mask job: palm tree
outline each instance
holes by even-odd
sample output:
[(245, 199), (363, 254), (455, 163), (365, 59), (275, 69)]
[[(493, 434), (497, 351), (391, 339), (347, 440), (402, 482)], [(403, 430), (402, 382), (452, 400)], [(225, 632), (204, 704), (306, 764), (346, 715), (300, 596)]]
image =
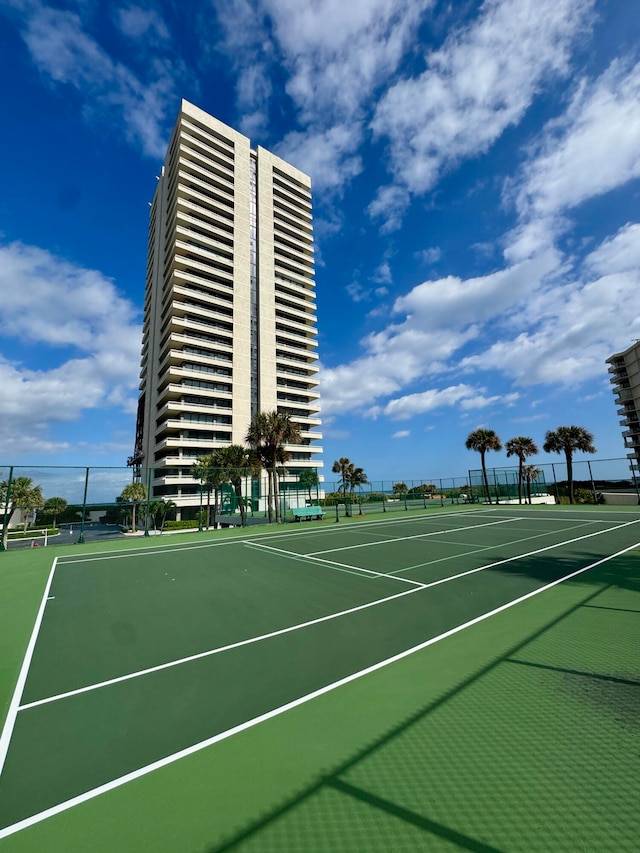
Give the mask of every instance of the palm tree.
[(222, 462), (220, 458), (220, 450), (216, 450), (211, 453), (197, 457), (195, 464), (190, 468), (190, 473), (193, 478), (200, 481), (207, 493), (206, 527), (209, 527), (211, 520), (211, 492), (213, 489), (214, 497), (213, 525), (215, 526), (216, 522), (216, 512), (218, 504), (218, 491), (221, 485), (225, 482), (226, 478)]
[(145, 484), (138, 482), (132, 482), (123, 489), (120, 497), (123, 502), (132, 504), (132, 532), (136, 533), (136, 506), (147, 498), (147, 490)]
[(151, 519), (153, 524), (153, 528), (157, 533), (157, 520), (159, 515), (164, 511), (164, 507), (165, 503), (163, 499), (158, 499), (149, 502), (147, 506), (148, 515)]
[(339, 459), (334, 461), (331, 472), (340, 474), (341, 484), (338, 491), (342, 491), (346, 497), (347, 485), (349, 484), (352, 474), (355, 469), (354, 463), (347, 457), (340, 457)]
[(164, 527), (165, 523), (167, 514), (171, 511), (177, 509), (177, 504), (172, 500), (162, 500), (161, 519), (160, 531), (162, 534)]
[(367, 476), (362, 467), (354, 467), (353, 471), (351, 472), (350, 479), (351, 494), (353, 495), (356, 488), (360, 490), (359, 503), (359, 514), (362, 515), (362, 507), (361, 490), (362, 486), (369, 483)]
[(529, 505), (532, 505), (531, 483), (537, 481), (542, 471), (534, 465), (528, 465), (523, 467), (523, 475), (526, 485), (527, 496)]
[(392, 491), (394, 495), (405, 496), (408, 492), (408, 486), (403, 482), (398, 482), (393, 485)]
[(232, 484), (240, 510), (242, 527), (246, 526), (246, 501), (242, 493), (242, 480), (256, 472), (256, 466), (247, 449), (239, 445), (229, 445), (217, 451), (216, 456), (222, 470), (224, 481), (228, 481)]
[(593, 443), (594, 437), (586, 428), (573, 425), (570, 426), (561, 426), (554, 430), (547, 431), (543, 448), (545, 452), (564, 453), (566, 461), (570, 505), (574, 503), (573, 482), (573, 472), (572, 465), (574, 452), (595, 453), (596, 449)]
[(508, 440), (506, 443), (507, 457), (516, 456), (519, 460), (518, 483), (518, 494), (519, 504), (522, 504), (523, 469), (526, 458), (539, 452), (538, 448), (532, 438), (519, 436)]
[(341, 480), (341, 485), (338, 490), (338, 492), (342, 491), (345, 504), (345, 512), (348, 516), (350, 513), (347, 504), (347, 487), (350, 482), (353, 473), (355, 469), (354, 463), (347, 457), (340, 457), (339, 459), (334, 461), (331, 472), (340, 474)]
[(285, 446), (293, 444), (300, 444), (302, 440), (300, 425), (292, 421), (289, 415), (274, 410), (267, 412), (259, 412), (254, 415), (247, 432), (245, 441), (255, 452), (257, 464), (267, 471), (268, 485), (268, 515), (270, 524), (274, 518), (273, 506), (275, 502), (275, 520), (277, 524), (280, 520), (280, 507), (277, 498), (279, 491), (279, 467), (288, 461), (290, 455)]
[(33, 486), (31, 477), (20, 476), (10, 481), (0, 481), (0, 504), (4, 505), (5, 517), (2, 541), (2, 547), (6, 550), (8, 542), (8, 531), (15, 512), (19, 509), (23, 510), (24, 516), (23, 520), (25, 532), (28, 523), (29, 511), (41, 507), (44, 503), (41, 486)]
[(305, 469), (298, 474), (298, 484), (303, 488), (308, 490), (308, 498), (310, 506), (313, 502), (312, 493), (312, 489), (317, 488), (319, 482), (319, 478), (316, 470), (310, 469)]
[(62, 497), (51, 497), (45, 501), (43, 509), (44, 513), (53, 517), (53, 527), (56, 527), (57, 517), (60, 514), (67, 508), (67, 501)]
[(502, 443), (495, 431), (483, 428), (479, 428), (468, 435), (465, 444), (466, 448), (480, 453), (483, 479), (486, 497), (489, 504), (492, 504), (487, 475), (485, 461), (485, 454), (489, 451), (500, 451), (502, 448)]

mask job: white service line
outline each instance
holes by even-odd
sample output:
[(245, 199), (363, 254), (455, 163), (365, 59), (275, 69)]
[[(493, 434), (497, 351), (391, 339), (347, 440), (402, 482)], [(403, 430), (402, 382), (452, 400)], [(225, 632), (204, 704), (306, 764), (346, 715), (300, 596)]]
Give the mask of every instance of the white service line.
[[(486, 620), (585, 572), (640, 546), (640, 542), (637, 543), (579, 569), (462, 624), (424, 642), (314, 691), (191, 746), (163, 758), (41, 812), (0, 830), (0, 840), (132, 781), (269, 720), (358, 679), (414, 654)], [(410, 594), (412, 590), (401, 594)]]
[(388, 574), (320, 558), (313, 555), (303, 554), (288, 551), (260, 543), (250, 542), (244, 544), (257, 549), (262, 549), (277, 553), (304, 563), (310, 561), (343, 569), (350, 570), (350, 573), (385, 578), (396, 581), (402, 581), (411, 583), (419, 586), (424, 587), (424, 584), (407, 578), (402, 578), (392, 574)]
[(453, 532), (457, 532), (510, 523), (516, 521), (522, 520), (521, 516), (513, 518), (473, 525), (468, 525), (458, 528), (450, 528), (445, 530), (435, 531), (379, 541), (375, 541), (312, 552), (305, 554), (306, 557), (311, 557), (316, 555), (352, 549), (378, 546), (384, 544), (390, 544), (435, 536), (440, 536)]
[(31, 635), (16, 684), (0, 739), (0, 776), (4, 765), (21, 700), (36, 642), (48, 598), (56, 567), (58, 558), (56, 557), (53, 562)]

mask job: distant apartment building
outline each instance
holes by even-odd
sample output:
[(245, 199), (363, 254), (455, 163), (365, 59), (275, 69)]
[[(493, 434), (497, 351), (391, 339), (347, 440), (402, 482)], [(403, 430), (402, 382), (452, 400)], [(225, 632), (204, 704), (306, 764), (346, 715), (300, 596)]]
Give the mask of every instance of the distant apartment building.
[(608, 370), (613, 387), (618, 414), (620, 418), (624, 443), (628, 451), (627, 456), (636, 468), (640, 467), (640, 340), (636, 342), (623, 352), (614, 354), (607, 359), (609, 366)]
[(301, 426), (302, 444), (289, 446), (288, 478), (293, 480), (300, 471), (321, 466), (316, 304), (310, 178), (264, 148), (252, 149), (248, 138), (183, 100), (150, 209), (139, 406), (133, 463), (143, 469), (153, 469), (151, 495), (174, 500), (180, 506), (196, 505), (200, 488), (189, 472), (197, 457), (229, 444), (243, 444), (252, 417), (260, 410), (285, 412)]

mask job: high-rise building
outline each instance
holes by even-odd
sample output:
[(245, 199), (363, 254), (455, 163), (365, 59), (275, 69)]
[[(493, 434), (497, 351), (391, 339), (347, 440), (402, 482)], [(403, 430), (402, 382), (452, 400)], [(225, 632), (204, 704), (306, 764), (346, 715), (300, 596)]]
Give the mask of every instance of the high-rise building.
[(200, 488), (189, 472), (196, 458), (228, 444), (243, 444), (249, 423), (256, 412), (279, 410), (301, 426), (302, 444), (289, 446), (288, 476), (320, 466), (318, 367), (311, 190), (308, 176), (263, 148), (252, 149), (249, 139), (188, 102), (183, 100), (150, 209), (140, 393), (135, 448), (130, 464), (153, 470), (151, 495), (174, 500), (179, 506), (196, 505)]
[(613, 387), (617, 409), (623, 431), (623, 438), (625, 446), (629, 451), (627, 456), (636, 468), (640, 467), (640, 340), (636, 342), (623, 352), (614, 354), (607, 359), (609, 366), (608, 370)]

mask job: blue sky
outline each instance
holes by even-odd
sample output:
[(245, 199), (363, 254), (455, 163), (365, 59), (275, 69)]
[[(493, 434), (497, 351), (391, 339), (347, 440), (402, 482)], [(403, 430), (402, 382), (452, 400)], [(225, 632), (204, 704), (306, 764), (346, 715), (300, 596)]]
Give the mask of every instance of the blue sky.
[[(481, 426), (495, 429), (502, 438), (531, 435), (541, 446), (546, 429), (575, 422), (594, 432), (599, 459), (626, 455), (604, 360), (640, 336), (640, 4), (617, 0), (496, 0), (453, 2), (430, 0), (220, 0), (135, 4), (0, 0), (0, 116), (0, 464), (122, 465), (132, 451), (139, 368), (148, 207), (181, 97), (191, 101), (313, 176), (325, 466), (346, 454), (373, 479), (459, 476), (478, 462), (463, 446), (469, 431)], [(492, 463), (507, 464), (504, 454), (494, 454)]]

